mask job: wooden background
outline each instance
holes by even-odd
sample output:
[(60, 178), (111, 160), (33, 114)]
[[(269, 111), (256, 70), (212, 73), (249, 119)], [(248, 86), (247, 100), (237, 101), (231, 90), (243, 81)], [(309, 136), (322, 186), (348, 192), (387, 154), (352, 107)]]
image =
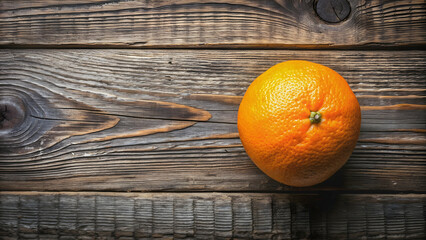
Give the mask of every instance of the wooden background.
[[(353, 0), (349, 1), (270, 0), (266, 1), (231, 0), (213, 1), (109, 1), (85, 0), (71, 1), (1, 0), (0, 5), (0, 228), (0, 239), (194, 239), (426, 239), (426, 51), (426, 1)], [(319, 185), (306, 188), (293, 188), (273, 181), (256, 168), (246, 154), (239, 139), (236, 122), (239, 103), (246, 89), (255, 78), (274, 64), (291, 59), (309, 60), (331, 67), (345, 77), (360, 102), (362, 110), (361, 134), (357, 146), (347, 164), (330, 179)], [(349, 8), (349, 16), (341, 16)]]

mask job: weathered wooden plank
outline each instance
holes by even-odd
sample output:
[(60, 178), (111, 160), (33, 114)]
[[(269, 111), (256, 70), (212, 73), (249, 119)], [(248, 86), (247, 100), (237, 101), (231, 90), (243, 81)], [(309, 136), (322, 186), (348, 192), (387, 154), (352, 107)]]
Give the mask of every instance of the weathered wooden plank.
[(71, 238), (76, 235), (80, 232), (89, 232), (89, 231), (93, 232), (94, 228), (93, 226), (95, 219), (93, 211), (92, 205), (87, 203), (86, 199), (93, 199), (93, 196), (79, 196), (75, 195), (64, 198), (58, 196), (59, 207), (58, 208), (58, 221), (57, 223), (58, 233), (61, 232), (61, 238)]
[(153, 236), (159, 235), (157, 236), (166, 235), (173, 236), (174, 230), (174, 221), (173, 214), (174, 208), (173, 203), (173, 199), (162, 197), (158, 197), (153, 200), (152, 208), (153, 220)]
[(1, 220), (0, 229), (0, 236), (8, 236), (12, 238), (18, 238), (18, 228), (19, 222), (18, 213), (23, 210), (17, 210), (21, 207), (19, 205), (19, 201), (20, 195), (2, 195), (0, 198), (0, 205), (1, 203), (0, 212), (0, 222)]
[[(77, 205), (75, 206), (77, 210), (75, 211), (76, 215), (71, 217), (72, 220), (76, 219), (74, 223), (77, 227), (76, 229), (81, 233), (87, 232), (92, 233), (92, 236), (94, 236), (93, 232), (97, 231), (96, 223), (97, 219), (97, 205), (96, 196), (92, 195), (87, 195), (83, 196), (76, 196)], [(60, 211), (66, 208), (67, 205), (64, 206), (60, 205), (61, 207)], [(74, 199), (72, 199), (72, 203), (74, 203)], [(61, 212), (59, 216), (62, 216)]]
[[(321, 3), (318, 9), (315, 0), (267, 1), (240, 0), (192, 1), (183, 0), (175, 1), (166, 0), (156, 1), (115, 1), (111, 2), (95, 0), (77, 1), (58, 1), (54, 0), (44, 1), (29, 0), (25, 1), (3, 0), (0, 4), (0, 45), (52, 46), (135, 47), (254, 47), (291, 47), (314, 48), (364, 46), (416, 46), (425, 44), (426, 34), (426, 3), (421, 0), (403, 1), (364, 0), (340, 1), (347, 4), (344, 11), (340, 4), (333, 7)], [(332, 13), (342, 13), (336, 23), (328, 23), (331, 19), (323, 16), (328, 10)]]
[(223, 197), (214, 200), (214, 235), (224, 239), (228, 239), (232, 237), (233, 231), (233, 219), (232, 202), (232, 198), (227, 196), (223, 196)]
[(195, 237), (202, 239), (213, 239), (214, 233), (215, 216), (214, 211), (214, 204), (213, 199), (208, 199), (196, 198), (194, 204), (194, 225), (195, 223), (194, 229)]
[(39, 206), (39, 199), (28, 195), (24, 196), (20, 196), (18, 204), (20, 211), (20, 215), (19, 222), (17, 226), (18, 230), (19, 230), (18, 235), (19, 238), (28, 239), (32, 239), (37, 238), (37, 232), (40, 230), (38, 229), (39, 223), (39, 213), (40, 215)]
[(253, 227), (253, 223), (252, 200), (251, 198), (242, 196), (242, 197), (237, 198), (233, 199), (233, 208), (232, 206), (233, 211), (232, 213), (234, 216), (233, 232), (233, 236), (236, 238), (249, 238), (251, 233), (254, 228)]
[[(135, 220), (135, 237), (139, 237), (141, 238), (151, 236), (153, 232), (153, 201), (149, 198), (137, 197), (135, 198), (134, 199), (134, 204), (135, 212), (134, 216)], [(131, 218), (130, 221), (132, 221)]]
[(40, 195), (39, 198), (39, 233), (40, 239), (58, 239), (59, 237), (57, 230), (57, 226), (59, 215), (59, 195)]
[[(239, 193), (121, 193), (91, 192), (2, 192), (0, 196), (0, 224), (2, 237), (31, 236), (35, 238), (51, 233), (57, 237), (104, 238), (160, 238), (173, 237), (177, 239), (200, 238), (207, 239), (211, 238), (294, 239), (425, 239), (425, 218), (426, 194), (378, 194), (299, 194)], [(67, 209), (59, 203), (72, 202), (82, 198), (95, 200), (96, 217), (87, 222), (78, 217), (76, 224), (68, 224), (75, 221), (75, 215), (81, 216), (80, 209), (74, 207)], [(151, 226), (147, 228), (140, 224), (142, 219)], [(95, 228), (81, 228), (88, 223)], [(69, 211), (68, 215), (60, 215), (63, 210)], [(29, 219), (33, 219), (30, 224), (22, 224)], [(47, 220), (50, 224), (39, 225)], [(111, 225), (106, 227), (108, 221)], [(38, 204), (43, 200), (43, 205)], [(242, 223), (248, 223), (245, 227)], [(121, 227), (126, 225), (125, 230)], [(167, 229), (165, 224), (169, 224)]]
[(255, 233), (255, 237), (259, 238), (260, 239), (268, 238), (272, 237), (269, 235), (272, 231), (273, 224), (272, 213), (272, 198), (270, 198), (264, 197), (266, 198), (258, 199), (253, 199), (252, 201), (253, 215), (253, 232)]
[(156, 50), (2, 50), (0, 56), (0, 101), (4, 116), (0, 141), (0, 184), (3, 190), (66, 190), (171, 191), (182, 190), (211, 191), (270, 191), (294, 189), (277, 183), (263, 174), (251, 163), (240, 143), (236, 124), (238, 105), (246, 89), (253, 79), (275, 63), (291, 59), (307, 59), (330, 66), (346, 78), (362, 105), (362, 127), (359, 142), (348, 163), (329, 181), (309, 189), (424, 191), (426, 187), (426, 54), (422, 51), (318, 51)]
[(273, 224), (273, 232), (276, 232), (277, 238), (278, 239), (290, 239), (291, 235), (291, 216), (290, 199), (286, 198), (274, 198), (272, 202)]
[(136, 215), (135, 206), (135, 199), (131, 198), (122, 197), (114, 198), (115, 205), (114, 209), (115, 213), (114, 223), (115, 227), (115, 235), (119, 238), (129, 237), (133, 237), (136, 228), (135, 213)]
[(194, 199), (175, 199), (173, 208), (174, 210), (173, 214), (174, 218), (174, 237), (177, 238), (184, 237), (188, 235), (194, 236)]

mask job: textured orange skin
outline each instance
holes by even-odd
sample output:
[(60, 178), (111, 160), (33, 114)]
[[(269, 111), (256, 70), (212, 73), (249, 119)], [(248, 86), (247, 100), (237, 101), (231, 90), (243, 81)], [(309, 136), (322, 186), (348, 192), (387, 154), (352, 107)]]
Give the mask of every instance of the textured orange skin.
[[(355, 147), (360, 132), (361, 116), (360, 107), (356, 97), (343, 77), (331, 69), (322, 65), (306, 61), (288, 61), (273, 66), (254, 80), (247, 90), (240, 105), (238, 115), (238, 128), (241, 140), (247, 153), (252, 160), (262, 171), (275, 180), (290, 186), (311, 186), (325, 181), (344, 165)], [(311, 110), (322, 114), (320, 123), (311, 123), (309, 119)]]

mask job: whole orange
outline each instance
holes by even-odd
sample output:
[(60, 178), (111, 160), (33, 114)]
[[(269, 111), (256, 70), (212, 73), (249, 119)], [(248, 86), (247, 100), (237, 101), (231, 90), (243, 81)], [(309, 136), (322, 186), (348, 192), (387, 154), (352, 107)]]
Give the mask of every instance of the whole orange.
[(355, 147), (360, 132), (361, 116), (360, 107), (356, 97), (343, 77), (333, 70), (325, 66), (311, 62), (298, 60), (285, 62), (275, 65), (255, 79), (246, 91), (239, 108), (238, 117), (238, 128), (241, 140), (247, 153), (254, 163), (266, 174), (277, 181), (292, 186), (310, 186), (323, 182), (344, 165)]

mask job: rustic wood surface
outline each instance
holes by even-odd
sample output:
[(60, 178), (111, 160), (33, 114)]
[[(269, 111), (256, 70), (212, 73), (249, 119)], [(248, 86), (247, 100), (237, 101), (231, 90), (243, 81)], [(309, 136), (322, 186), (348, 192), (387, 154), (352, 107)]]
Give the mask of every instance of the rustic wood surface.
[(318, 51), (164, 50), (31, 50), (4, 50), (0, 52), (1, 90), (4, 99), (22, 103), (23, 121), (0, 139), (0, 184), (4, 190), (53, 190), (176, 191), (270, 191), (294, 189), (273, 181), (257, 169), (247, 156), (238, 137), (236, 122), (238, 105), (246, 88), (255, 77), (276, 63), (290, 59), (307, 59), (330, 66), (345, 77), (356, 94), (362, 106), (362, 130), (358, 145), (345, 167), (328, 182), (308, 189), (321, 190), (422, 191), (426, 189), (426, 70), (425, 52), (421, 51), (355, 51)]
[[(372, 47), (407, 46), (419, 46), (425, 42), (426, 34), (426, 3), (422, 0), (396, 0), (392, 1), (376, 0), (340, 0), (346, 5), (345, 9), (339, 4), (327, 7), (321, 0), (316, 9), (314, 0), (278, 0), (274, 1), (234, 0), (198, 1), (181, 0), (131, 1), (72, 0), (58, 1), (1, 0), (0, 5), (0, 44), (8, 46), (47, 46), (150, 47), (224, 47), (291, 47), (314, 48), (368, 46)], [(331, 12), (345, 14), (327, 17), (327, 9)], [(339, 23), (327, 24), (327, 21), (335, 22)]]
[(248, 239), (395, 239), (425, 239), (424, 206), (426, 202), (426, 194), (379, 195), (374, 194), (286, 194), (196, 193), (107, 193), (89, 192), (85, 193), (41, 192), (5, 192), (0, 194), (0, 233), (5, 237), (25, 239), (74, 239), (78, 237), (82, 239), (106, 239), (110, 238), (129, 239), (169, 238), (182, 239)]
[[(80, 0), (74, 1), (0, 0), (0, 138), (0, 239), (299, 239), (426, 239), (426, 50), (426, 2), (422, 0), (226, 0), (206, 1), (186, 0), (126, 1)], [(362, 123), (360, 139), (348, 163), (330, 179), (319, 185), (306, 188), (292, 188), (273, 181), (254, 166), (241, 146), (236, 125), (238, 106), (247, 87), (260, 74), (274, 64), (291, 59), (310, 60), (331, 67), (344, 76), (355, 93), (362, 107)]]

